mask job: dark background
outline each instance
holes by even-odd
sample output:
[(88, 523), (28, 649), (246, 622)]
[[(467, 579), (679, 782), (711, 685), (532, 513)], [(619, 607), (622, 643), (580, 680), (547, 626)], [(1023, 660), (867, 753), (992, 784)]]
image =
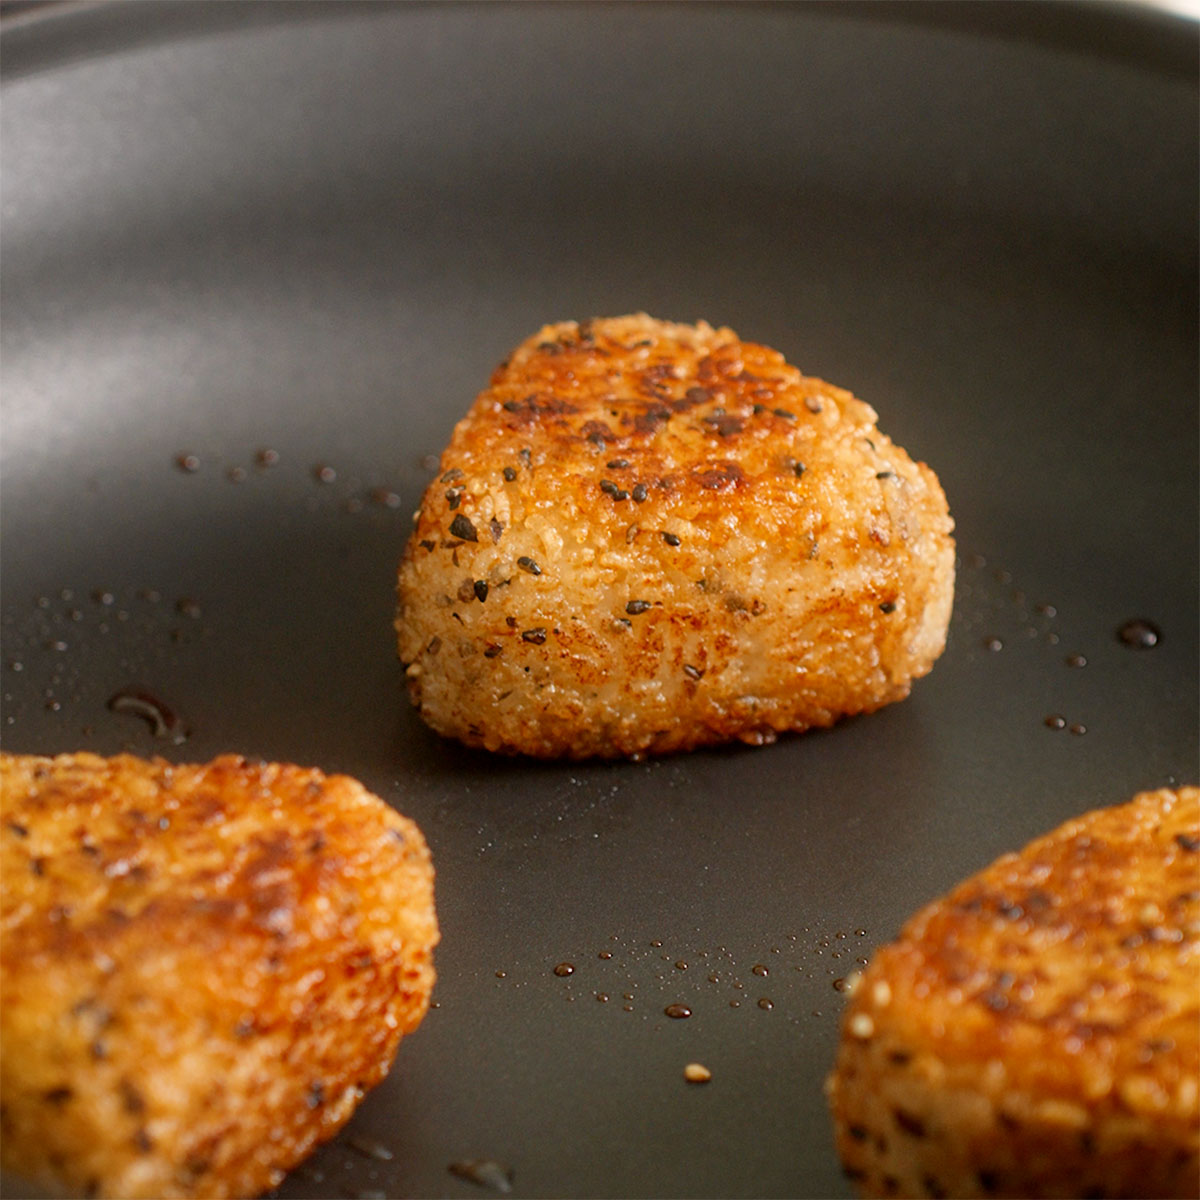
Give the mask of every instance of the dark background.
[[(350, 772), (420, 823), (434, 849), (442, 929), (436, 1007), (342, 1137), (284, 1183), (283, 1196), (478, 1195), (448, 1164), (494, 1157), (527, 1196), (824, 1196), (845, 1194), (820, 1086), (835, 1053), (840, 980), (927, 898), (1072, 814), (1197, 777), (1197, 102), (1195, 25), (1111, 5), (140, 5), (4, 9), (0, 495), (3, 745), (12, 752), (131, 751), (196, 762), (228, 750)], [(726, 324), (871, 402), (885, 431), (938, 472), (958, 523), (959, 587), (947, 653), (905, 703), (827, 732), (638, 764), (541, 764), (491, 758), (437, 740), (408, 709), (391, 629), (395, 569), (434, 456), (496, 362), (544, 321), (636, 311)], [(159, 695), (191, 730), (178, 746), (105, 702), (131, 684)], [(1115, 633), (1132, 616), (1156, 622), (1160, 645), (1134, 652)], [(682, 1081), (693, 1059), (714, 1071), (705, 1088)], [(386, 1145), (390, 1161), (353, 1149), (353, 1135)], [(664, 1018), (671, 1001), (691, 1006), (690, 1020)], [(1050, 713), (1087, 732), (1049, 729)]]

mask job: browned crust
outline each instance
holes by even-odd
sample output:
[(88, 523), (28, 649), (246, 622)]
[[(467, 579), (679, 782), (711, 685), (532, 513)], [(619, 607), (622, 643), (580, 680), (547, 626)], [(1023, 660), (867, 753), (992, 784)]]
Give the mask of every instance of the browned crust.
[(671, 751), (738, 738), (756, 743), (901, 699), (943, 648), (953, 592), (952, 524), (937, 478), (876, 429), (874, 412), (850, 393), (802, 374), (773, 349), (741, 340), (729, 329), (668, 323), (642, 315), (548, 325), (513, 351), (456, 429), (418, 514), (399, 574), (399, 646), (414, 703), (434, 729), (488, 749), (545, 756), (636, 755)]
[(78, 754), (52, 758), (0, 755), (3, 974), (0, 978), (0, 1132), (5, 1166), (37, 1181), (83, 1194), (122, 1197), (242, 1196), (259, 1194), (347, 1120), (362, 1093), (386, 1075), (401, 1036), (416, 1027), (426, 1010), (433, 981), (431, 951), (437, 940), (429, 853), (418, 828), (348, 778), (287, 765), (255, 764), (228, 755), (200, 767)]
[(830, 1087), (838, 1149), (847, 1171), (867, 1195), (1036, 1196), (1196, 1196), (1200, 1187), (1200, 1129), (1197, 1099), (1200, 1076), (1200, 789), (1142, 793), (1128, 804), (1087, 814), (993, 864), (917, 914), (894, 943), (879, 951), (861, 977), (843, 1018), (841, 1047)]

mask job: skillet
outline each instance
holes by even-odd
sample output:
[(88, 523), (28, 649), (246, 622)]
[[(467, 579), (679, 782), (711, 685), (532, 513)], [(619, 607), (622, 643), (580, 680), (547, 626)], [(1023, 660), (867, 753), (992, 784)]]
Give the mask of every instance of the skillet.
[[(1197, 85), (1195, 24), (1148, 10), (1102, 5), (140, 5), (6, 8), (3, 28), (2, 437), (0, 441), (3, 745), (14, 752), (128, 751), (192, 762), (230, 751), (349, 772), (420, 823), (435, 852), (442, 937), (435, 1007), (343, 1134), (284, 1181), (279, 1196), (473, 1196), (505, 1186), (526, 1196), (829, 1196), (845, 1194), (820, 1087), (834, 1055), (841, 981), (918, 906), (975, 869), (1078, 812), (1197, 776)], [(885, 431), (939, 473), (958, 524), (957, 602), (945, 656), (905, 703), (817, 734), (640, 763), (543, 764), (489, 757), (437, 740), (408, 709), (391, 629), (395, 567), (437, 453), (496, 361), (545, 321), (635, 311), (726, 324), (871, 402)], [(170, 709), (162, 729), (109, 701), (130, 688)], [(1158, 643), (1135, 649), (1117, 635), (1131, 618), (1151, 624)], [(683, 1081), (691, 1060), (713, 1071), (706, 1087)], [(490, 1162), (472, 1180), (449, 1167)]]

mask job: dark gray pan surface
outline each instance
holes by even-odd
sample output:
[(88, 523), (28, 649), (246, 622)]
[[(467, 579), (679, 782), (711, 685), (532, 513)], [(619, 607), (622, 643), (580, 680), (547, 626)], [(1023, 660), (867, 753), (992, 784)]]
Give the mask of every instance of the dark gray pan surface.
[[(435, 851), (443, 932), (436, 1007), (346, 1132), (280, 1188), (282, 1196), (474, 1196), (487, 1190), (447, 1171), (459, 1160), (497, 1159), (524, 1196), (824, 1196), (845, 1194), (820, 1088), (834, 1052), (840, 980), (927, 898), (1067, 817), (1143, 788), (1197, 779), (1197, 111), (1195, 26), (1091, 5), (1087, 22), (1053, 5), (916, 7), (139, 6), (18, 12), (3, 31), (2, 740), (10, 751), (128, 750), (192, 761), (231, 751), (351, 772), (421, 824)], [(824, 733), (640, 764), (542, 765), (490, 758), (439, 742), (409, 711), (391, 634), (394, 570), (434, 455), (498, 359), (543, 321), (634, 311), (727, 324), (872, 402), (886, 431), (939, 473), (958, 523), (960, 582), (948, 651), (907, 702)], [(191, 730), (179, 746), (105, 702), (131, 684), (160, 695)], [(1130, 650), (1115, 631), (1136, 616), (1161, 629), (1156, 648)], [(683, 1083), (691, 1059), (713, 1069), (707, 1088)], [(350, 1134), (382, 1143), (390, 1161), (353, 1149)], [(669, 1002), (689, 1004), (691, 1019), (666, 1019)], [(1087, 732), (1048, 728), (1051, 713)]]

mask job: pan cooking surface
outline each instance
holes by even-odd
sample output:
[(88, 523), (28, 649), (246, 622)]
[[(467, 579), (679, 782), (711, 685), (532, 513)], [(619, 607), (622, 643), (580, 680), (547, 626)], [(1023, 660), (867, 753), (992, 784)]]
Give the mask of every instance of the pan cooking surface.
[[(820, 1087), (833, 1059), (842, 980), (925, 899), (1075, 813), (1197, 775), (1196, 98), (1193, 28), (1135, 23), (1144, 39), (1116, 37), (1130, 15), (1095, 9), (1085, 37), (1040, 35), (1057, 6), (1018, 6), (996, 30), (962, 10), (735, 6), (141, 6), (18, 13), (4, 45), (2, 575), (3, 744), (13, 752), (123, 751), (195, 762), (229, 751), (350, 772), (422, 825), (434, 850), (443, 936), (435, 1007), (344, 1133), (283, 1183), (281, 1196), (476, 1196), (505, 1187), (527, 1196), (825, 1196), (845, 1194)], [(726, 324), (871, 402), (885, 431), (939, 473), (958, 524), (958, 593), (947, 653), (906, 702), (824, 732), (643, 763), (543, 764), (487, 757), (436, 739), (409, 710), (392, 635), (394, 571), (437, 452), (497, 361), (545, 321), (632, 312)], [(1151, 627), (1157, 644), (1132, 646), (1117, 633), (1132, 619)], [(684, 1081), (690, 1061), (713, 1072), (704, 1086)]]

